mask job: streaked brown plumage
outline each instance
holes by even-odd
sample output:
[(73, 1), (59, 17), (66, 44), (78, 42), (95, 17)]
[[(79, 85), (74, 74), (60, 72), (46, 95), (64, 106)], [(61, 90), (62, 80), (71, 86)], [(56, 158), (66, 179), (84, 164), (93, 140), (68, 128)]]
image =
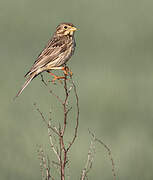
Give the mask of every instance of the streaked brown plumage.
[(76, 29), (73, 24), (69, 23), (61, 23), (61, 24), (57, 26), (56, 31), (53, 35), (53, 36), (44, 49), (39, 55), (33, 65), (29, 71), (28, 73), (24, 76), (28, 78), (16, 96), (17, 97), (21, 94), (27, 85), (38, 75), (44, 71), (46, 71), (58, 69), (63, 69), (64, 66), (65, 68), (66, 63), (70, 58), (73, 54), (75, 49), (75, 44), (74, 33), (76, 30)]

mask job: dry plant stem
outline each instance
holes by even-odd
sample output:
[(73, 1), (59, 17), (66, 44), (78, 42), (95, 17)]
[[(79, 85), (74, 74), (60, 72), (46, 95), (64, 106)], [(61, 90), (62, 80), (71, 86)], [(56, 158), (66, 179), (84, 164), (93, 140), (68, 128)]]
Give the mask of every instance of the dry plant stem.
[(82, 171), (82, 174), (80, 179), (83, 180), (85, 180), (85, 178), (88, 179), (87, 175), (91, 169), (92, 167), (94, 156), (95, 152), (95, 148), (94, 143), (95, 139), (93, 139), (90, 144), (89, 151), (88, 150), (88, 155), (85, 167)]
[(67, 119), (67, 115), (69, 111), (67, 109), (67, 103), (69, 95), (67, 87), (67, 76), (65, 73), (64, 85), (65, 95), (65, 99), (63, 103), (64, 117), (64, 126), (62, 131), (62, 135), (63, 137), (66, 127)]
[[(45, 157), (44, 150), (43, 152), (41, 145), (38, 150), (39, 159), (41, 160), (40, 166), (41, 170), (42, 178), (43, 180), (44, 178), (45, 177), (45, 180), (49, 180), (50, 178), (54, 179), (55, 178), (51, 177), (50, 170), (50, 162), (48, 157)], [(44, 175), (43, 168), (46, 172), (46, 177)]]
[(113, 179), (116, 180), (115, 166), (114, 162), (110, 148), (107, 148), (109, 147), (100, 140), (96, 138), (97, 143), (98, 142), (106, 148), (108, 152), (108, 154), (110, 158), (112, 165), (112, 169)]
[(89, 150), (88, 155), (87, 161), (85, 167), (82, 171), (81, 177), (80, 180), (83, 180), (88, 179), (87, 175), (91, 169), (92, 168), (93, 160), (95, 153), (95, 145), (94, 147), (95, 142), (97, 142), (104, 146), (104, 147), (108, 152), (108, 154), (110, 158), (112, 165), (112, 169), (113, 179), (116, 180), (115, 166), (114, 163), (112, 156), (112, 154), (110, 148), (103, 142), (97, 138), (96, 138), (94, 133), (92, 133), (89, 129), (89, 132), (91, 135), (93, 139), (91, 142)]
[[(60, 143), (61, 141), (61, 146), (63, 150), (64, 155), (62, 156), (64, 156), (63, 159), (64, 157), (62, 168), (63, 172), (62, 170), (63, 173), (65, 168), (67, 162), (68, 162), (67, 154), (69, 150), (74, 142), (77, 136), (78, 127), (79, 123), (79, 99), (77, 94), (76, 87), (73, 81), (72, 82), (72, 84), (73, 86), (76, 99), (77, 113), (76, 121), (75, 132), (71, 142), (69, 144), (67, 148), (66, 149), (64, 143), (63, 138), (66, 127), (67, 121), (67, 115), (70, 109), (67, 109), (67, 103), (69, 95), (68, 88), (67, 89), (66, 74), (65, 76), (64, 83), (65, 95), (65, 99), (63, 104), (64, 114), (64, 125), (61, 135)], [(71, 77), (71, 81), (72, 80), (72, 76), (69, 77)]]
[[(65, 96), (63, 101), (58, 95), (57, 95), (49, 88), (47, 83), (44, 80), (42, 74), (41, 76), (43, 84), (49, 89), (49, 93), (56, 97), (57, 101), (62, 105), (63, 109), (64, 118), (62, 126), (59, 123), (59, 127), (52, 126), (50, 118), (48, 123), (43, 114), (38, 107), (37, 108), (35, 103), (36, 110), (37, 110), (41, 116), (48, 128), (48, 134), (50, 142), (50, 146), (52, 150), (56, 156), (58, 160), (58, 162), (56, 162), (52, 161), (53, 165), (56, 165), (60, 170), (60, 174), (61, 180), (65, 180), (65, 169), (68, 162), (69, 162), (68, 157), (68, 153), (76, 139), (78, 130), (79, 122), (79, 100), (75, 84), (73, 80), (72, 81), (72, 76), (73, 75), (69, 74), (72, 86), (68, 89), (67, 80), (67, 74), (63, 74), (65, 75), (64, 82), (64, 92)], [(87, 176), (89, 172), (92, 168), (93, 161), (95, 153), (95, 142), (97, 142), (104, 146), (107, 151), (111, 161), (112, 167), (112, 169), (113, 179), (116, 180), (115, 165), (112, 157), (111, 150), (107, 145), (100, 140), (96, 138), (94, 133), (92, 133), (89, 129), (89, 132), (91, 135), (93, 139), (90, 144), (87, 160), (85, 166), (85, 167), (82, 171), (80, 180), (84, 180), (86, 179), (88, 180), (88, 176)], [(71, 88), (72, 90), (73, 88), (76, 101), (76, 107), (77, 111), (76, 116), (76, 124), (74, 128), (74, 134), (72, 138), (72, 139), (67, 146), (65, 145), (64, 136), (67, 126), (67, 122), (68, 114), (72, 107), (68, 108), (68, 99), (70, 94)], [(42, 177), (44, 177), (43, 170), (43, 168), (46, 172), (46, 176), (45, 180), (54, 179), (50, 174), (50, 163), (48, 158), (48, 164), (45, 157), (42, 152), (41, 159), (42, 164), (41, 167)], [(57, 136), (59, 141), (59, 145), (57, 148), (55, 144), (56, 140), (55, 136)], [(55, 140), (53, 142), (53, 136)]]
[[(64, 83), (65, 97), (63, 104), (62, 102), (64, 114), (64, 124), (62, 129), (60, 124), (59, 126), (59, 130), (60, 136), (59, 140), (60, 148), (60, 156), (61, 172), (61, 180), (64, 180), (65, 178), (65, 171), (66, 163), (68, 162), (68, 158), (67, 154), (69, 150), (74, 142), (77, 136), (78, 124), (79, 124), (78, 120), (79, 122), (79, 102), (77, 93), (75, 85), (73, 81), (72, 82), (72, 84), (73, 86), (76, 99), (77, 109), (77, 116), (76, 120), (75, 133), (72, 139), (72, 140), (67, 148), (65, 147), (64, 140), (64, 134), (66, 129), (67, 123), (67, 117), (68, 113), (71, 109), (70, 107), (68, 110), (68, 106), (67, 108), (69, 93), (71, 91), (68, 91), (67, 82), (67, 76), (65, 75)], [(62, 158), (62, 154), (63, 156), (63, 161)], [(72, 77), (70, 78), (72, 79)]]
[(37, 111), (40, 115), (45, 123), (48, 127), (49, 128), (55, 133), (59, 136), (59, 134), (57, 130), (55, 129), (57, 128), (52, 127), (49, 122), (48, 124), (43, 114), (37, 106), (35, 102), (34, 105)]
[(74, 135), (71, 142), (70, 141), (68, 148), (67, 146), (67, 151), (69, 151), (69, 150), (73, 144), (77, 136), (78, 129), (79, 123), (79, 112), (80, 114), (79, 105), (79, 100), (77, 92), (76, 87), (73, 80), (72, 80), (72, 76), (70, 76), (72, 81), (72, 83), (73, 86), (76, 99), (77, 114), (76, 117), (76, 123)]
[(63, 156), (64, 156), (64, 160), (65, 158), (65, 154), (63, 155), (63, 148), (65, 149), (63, 142), (63, 138), (61, 129), (61, 125), (59, 123), (59, 129), (60, 135), (59, 140), (60, 154), (60, 165), (61, 169), (60, 167), (61, 175), (61, 180), (65, 180), (65, 163), (63, 161)]
[(50, 173), (50, 162), (47, 156), (48, 163), (48, 167), (47, 164), (46, 159), (44, 159), (45, 162), (44, 167), (46, 170), (46, 180), (49, 180), (51, 176)]
[(40, 161), (40, 168), (42, 180), (44, 178), (43, 165), (43, 155), (41, 145), (39, 148), (38, 146), (37, 154), (38, 152), (38, 157)]
[(51, 148), (56, 156), (60, 164), (60, 158), (58, 153), (53, 143), (51, 131), (50, 132), (51, 128), (50, 130), (51, 124), (51, 123), (49, 120), (48, 132), (50, 143)]
[[(48, 126), (48, 132), (50, 143), (51, 148), (58, 160), (58, 163), (55, 163), (55, 164), (60, 166), (60, 172), (61, 180), (65, 180), (65, 171), (66, 165), (68, 162), (68, 153), (71, 147), (75, 141), (77, 134), (79, 122), (79, 99), (77, 93), (76, 87), (73, 80), (72, 79), (72, 75), (70, 75), (70, 78), (72, 86), (68, 90), (67, 79), (67, 74), (64, 74), (65, 78), (64, 79), (64, 92), (65, 96), (63, 101), (58, 95), (57, 95), (49, 88), (47, 83), (44, 80), (42, 74), (41, 76), (43, 84), (49, 89), (49, 93), (56, 97), (57, 101), (62, 105), (63, 109), (64, 118), (63, 121), (63, 125), (59, 124), (59, 128), (53, 127), (51, 124), (51, 120), (49, 120), (49, 123), (48, 123), (43, 115), (43, 114), (35, 104), (36, 110), (38, 111), (46, 125)], [(71, 89), (74, 89), (74, 93), (75, 95), (77, 112), (76, 119), (76, 124), (74, 128), (74, 134), (68, 146), (66, 147), (64, 140), (64, 135), (66, 130), (68, 114), (72, 108), (71, 106), (69, 109), (68, 104), (68, 100), (70, 93)], [(54, 143), (53, 140), (54, 135), (51, 133), (53, 133), (58, 137), (59, 141), (59, 146), (60, 147), (56, 148)]]
[(112, 166), (112, 171), (113, 179), (116, 180), (115, 166), (111, 151), (111, 149), (102, 141), (96, 138), (94, 134), (89, 130), (89, 133), (93, 136), (91, 137), (95, 138), (95, 141), (99, 143), (104, 146), (104, 147), (107, 151), (110, 158), (110, 159)]

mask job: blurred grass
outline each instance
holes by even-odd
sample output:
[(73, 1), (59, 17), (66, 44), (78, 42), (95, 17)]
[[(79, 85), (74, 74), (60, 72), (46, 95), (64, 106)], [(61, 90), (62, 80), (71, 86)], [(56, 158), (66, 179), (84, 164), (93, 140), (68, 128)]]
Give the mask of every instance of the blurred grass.
[[(72, 165), (71, 172), (73, 179), (78, 179), (82, 168), (85, 162), (90, 140), (87, 130), (89, 128), (94, 131), (98, 137), (103, 139), (105, 143), (111, 146), (118, 174), (120, 179), (152, 179), (153, 157), (153, 144), (152, 140), (153, 136), (152, 125), (153, 127), (153, 57), (153, 25), (152, 21), (153, 17), (153, 12), (152, 10), (153, 2), (149, 0), (128, 0), (118, 0), (114, 1), (98, 0), (93, 1), (85, 0), (72, 1), (68, 0), (62, 1), (52, 1), (20, 0), (8, 1), (0, 0), (0, 36), (1, 41), (0, 45), (1, 53), (0, 81), (1, 85), (0, 104), (0, 112), (1, 116), (0, 127), (0, 173), (1, 171), (0, 179), (40, 179), (39, 164), (36, 152), (36, 144), (42, 144), (46, 147), (48, 142), (47, 136), (47, 132), (41, 119), (33, 106), (34, 102), (38, 103), (43, 112), (47, 115), (51, 107), (55, 110), (55, 120), (62, 119), (61, 114), (57, 112), (55, 99), (49, 95), (47, 91), (42, 84), (39, 77), (30, 84), (21, 96), (14, 103), (12, 99), (24, 81), (23, 77), (30, 67), (39, 53), (53, 33), (57, 25), (61, 22), (71, 22), (77, 26), (79, 30), (76, 34), (77, 49), (69, 64), (74, 73), (74, 78), (78, 86), (78, 90), (80, 99), (80, 121), (79, 136), (72, 150)], [(112, 179), (111, 166), (105, 150), (98, 146), (94, 166), (89, 178), (104, 179)], [(62, 89), (59, 89), (59, 94), (62, 94)]]

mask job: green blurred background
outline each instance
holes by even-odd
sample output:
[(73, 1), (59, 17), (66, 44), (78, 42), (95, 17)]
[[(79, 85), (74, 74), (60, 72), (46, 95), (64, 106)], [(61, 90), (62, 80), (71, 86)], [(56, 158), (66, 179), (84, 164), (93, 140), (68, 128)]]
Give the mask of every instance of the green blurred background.
[[(14, 102), (12, 100), (19, 89), (24, 82), (24, 75), (30, 68), (37, 56), (51, 36), (58, 24), (62, 22), (72, 22), (80, 30), (75, 33), (77, 46), (76, 51), (69, 64), (74, 74), (74, 79), (78, 88), (78, 92), (80, 101), (80, 119), (79, 134), (71, 152), (71, 166), (70, 171), (71, 179), (79, 179), (82, 167), (84, 167), (91, 138), (88, 132), (88, 128), (95, 132), (97, 137), (103, 140), (106, 144), (110, 146), (113, 154), (118, 179), (122, 179), (127, 180), (132, 179), (136, 180), (153, 179), (153, 72), (153, 1), (147, 0), (97, 0), (93, 1), (89, 0), (70, 0), (56, 1), (46, 0), (42, 1), (38, 0), (0, 0), (0, 54), (1, 58), (0, 75), (1, 92), (0, 99), (0, 112), (1, 116), (0, 125), (0, 179), (10, 180), (16, 180), (41, 179), (38, 160), (36, 150), (36, 144), (42, 144), (46, 152), (48, 148), (48, 140), (46, 128), (39, 115), (32, 104), (36, 102), (47, 118), (50, 108), (52, 108), (53, 119), (57, 122), (62, 121), (62, 114), (57, 111), (58, 105), (55, 98), (50, 95), (47, 90), (42, 84), (39, 77), (34, 80), (25, 90), (21, 96)], [(96, 154), (92, 171), (89, 175), (89, 179), (112, 179), (111, 163), (105, 149), (98, 145), (96, 148)], [(58, 84), (55, 88), (59, 94), (63, 94), (62, 86)], [(49, 79), (45, 72), (45, 78)], [(52, 158), (52, 154), (48, 154)]]

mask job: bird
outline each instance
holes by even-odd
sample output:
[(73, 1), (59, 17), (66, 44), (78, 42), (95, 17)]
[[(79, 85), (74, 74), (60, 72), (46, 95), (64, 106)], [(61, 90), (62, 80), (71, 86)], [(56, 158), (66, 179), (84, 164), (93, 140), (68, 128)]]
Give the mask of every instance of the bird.
[(19, 96), (32, 80), (36, 77), (41, 73), (45, 71), (49, 73), (54, 76), (54, 80), (64, 78), (62, 77), (58, 77), (52, 73), (51, 74), (51, 70), (59, 70), (59, 69), (64, 71), (64, 73), (67, 73), (67, 68), (66, 64), (67, 62), (71, 57), (74, 53), (76, 45), (75, 41), (74, 34), (77, 29), (72, 23), (61, 23), (56, 27), (56, 31), (55, 32), (45, 47), (38, 56), (35, 61), (31, 68), (25, 75), (26, 79), (27, 78), (25, 82), (21, 88), (16, 95), (15, 98)]

